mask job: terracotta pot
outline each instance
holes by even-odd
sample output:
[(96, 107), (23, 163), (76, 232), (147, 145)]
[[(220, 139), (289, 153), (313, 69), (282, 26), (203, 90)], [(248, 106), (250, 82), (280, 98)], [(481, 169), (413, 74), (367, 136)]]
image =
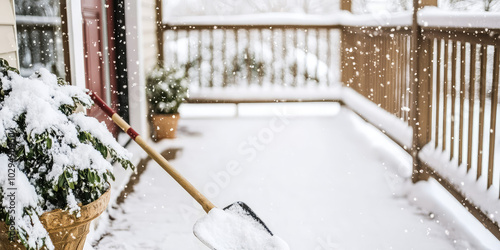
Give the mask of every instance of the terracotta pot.
[(175, 138), (175, 136), (177, 128), (178, 121), (180, 117), (178, 113), (174, 114), (157, 114), (152, 116), (153, 131), (153, 138), (155, 141), (160, 140), (166, 138)]
[[(91, 221), (98, 217), (106, 208), (110, 199), (110, 191), (109, 189), (98, 199), (91, 203), (81, 207), (81, 216), (76, 219), (76, 216), (60, 209), (56, 209), (52, 211), (43, 213), (40, 217), (40, 220), (47, 230), (56, 250), (82, 250), (84, 246), (87, 234), (88, 234)], [(22, 244), (10, 242), (7, 237), (7, 227), (5, 223), (0, 223), (0, 249), (5, 250), (26, 250)]]

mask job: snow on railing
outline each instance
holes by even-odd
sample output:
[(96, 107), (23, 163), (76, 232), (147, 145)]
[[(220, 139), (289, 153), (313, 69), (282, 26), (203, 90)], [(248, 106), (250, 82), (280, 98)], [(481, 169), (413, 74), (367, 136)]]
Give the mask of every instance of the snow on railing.
[(436, 7), (426, 7), (418, 12), (418, 23), (423, 27), (431, 27), (454, 28), (472, 28), (495, 29), (500, 29), (500, 12), (476, 12), (454, 11), (449, 11), (440, 9)]
[(412, 12), (391, 13), (386, 11), (370, 14), (354, 14), (345, 11), (341, 11), (337, 13), (328, 15), (316, 15), (300, 13), (269, 13), (223, 16), (194, 16), (172, 17), (163, 20), (169, 26), (190, 26), (194, 27), (199, 26), (266, 26), (270, 28), (277, 26), (329, 27), (336, 26), (380, 26), (384, 27), (393, 26), (411, 26), (412, 20)]
[[(316, 15), (300, 13), (268, 13), (237, 15), (215, 16), (192, 16), (172, 17), (166, 18), (162, 21), (169, 26), (191, 26), (194, 28), (197, 26), (267, 26), (271, 28), (274, 26), (301, 26), (308, 27), (319, 26), (323, 27), (336, 26), (383, 27), (412, 26), (412, 13), (408, 11), (393, 13), (386, 11), (382, 11), (369, 14), (354, 14), (344, 11), (340, 11), (336, 13), (328, 15)], [(472, 12), (443, 10), (436, 7), (430, 7), (428, 6), (418, 11), (417, 17), (419, 25), (423, 27), (476, 28), (500, 29), (500, 13), (496, 12)]]
[(270, 27), (275, 26), (291, 26), (295, 25), (308, 26), (332, 26), (339, 25), (341, 17), (338, 15), (309, 15), (301, 13), (264, 13), (260, 14), (235, 15), (223, 16), (195, 16), (173, 17), (168, 18), (163, 21), (170, 26), (236, 26), (240, 25), (247, 26), (252, 26), (261, 25)]

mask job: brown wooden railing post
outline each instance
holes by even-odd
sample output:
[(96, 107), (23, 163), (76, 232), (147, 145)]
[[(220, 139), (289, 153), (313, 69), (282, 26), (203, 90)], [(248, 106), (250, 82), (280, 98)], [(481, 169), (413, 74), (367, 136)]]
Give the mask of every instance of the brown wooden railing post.
[[(341, 40), (340, 49), (340, 62), (341, 80), (344, 84), (348, 84), (349, 79), (352, 75), (349, 71), (347, 65), (348, 61), (349, 61), (346, 55), (346, 48), (348, 48), (347, 44), (348, 44), (347, 40), (346, 31), (345, 27), (344, 27), (340, 29), (340, 42)], [(352, 3), (351, 0), (341, 0), (340, 3), (340, 9), (343, 10), (351, 12), (352, 7)], [(330, 43), (329, 46), (331, 46)]]
[(431, 139), (430, 131), (431, 121), (430, 117), (431, 109), (430, 104), (432, 100), (431, 90), (432, 84), (429, 74), (431, 65), (432, 54), (431, 47), (431, 39), (425, 39), (422, 35), (421, 28), (418, 23), (417, 16), (418, 10), (425, 6), (433, 5), (437, 7), (437, 0), (413, 0), (413, 13), (411, 51), (410, 86), (411, 93), (410, 98), (410, 124), (413, 130), (413, 141), (411, 151), (413, 162), (412, 182), (416, 182), (422, 180), (426, 180), (430, 177), (426, 172), (418, 157), (418, 153)]
[(157, 42), (156, 46), (157, 48), (157, 62), (163, 64), (164, 62), (164, 54), (163, 49), (164, 39), (163, 22), (162, 17), (163, 19), (163, 11), (162, 0), (156, 0), (156, 30)]
[(341, 3), (340, 9), (343, 10), (351, 12), (352, 10), (352, 1), (350, 0), (341, 0), (340, 5)]

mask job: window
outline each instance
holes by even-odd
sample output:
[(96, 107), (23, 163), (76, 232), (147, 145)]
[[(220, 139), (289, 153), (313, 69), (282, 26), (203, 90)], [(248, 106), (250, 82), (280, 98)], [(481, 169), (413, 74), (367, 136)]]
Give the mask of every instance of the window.
[(60, 77), (65, 77), (63, 47), (60, 8), (60, 0), (15, 0), (16, 21), (19, 52), (20, 71), (22, 75), (30, 75), (35, 71), (42, 67), (49, 69), (50, 71)]

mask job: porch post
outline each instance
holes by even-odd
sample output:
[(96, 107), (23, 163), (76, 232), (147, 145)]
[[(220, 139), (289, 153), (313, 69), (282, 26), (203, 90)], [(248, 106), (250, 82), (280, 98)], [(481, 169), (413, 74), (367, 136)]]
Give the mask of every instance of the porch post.
[(157, 42), (156, 46), (157, 50), (157, 59), (158, 63), (162, 63), (162, 65), (164, 61), (164, 57), (163, 46), (164, 42), (163, 21), (163, 1), (161, 0), (156, 0), (156, 25), (157, 23), (156, 30)]
[(63, 21), (62, 26), (63, 33), (64, 63), (65, 61), (66, 80), (72, 84), (86, 89), (85, 72), (81, 65), (85, 65), (83, 40), (82, 19), (81, 0), (60, 0), (60, 9)]
[(341, 4), (340, 9), (343, 10), (351, 12), (352, 10), (352, 0), (341, 0), (340, 3)]
[[(342, 83), (347, 84), (347, 83), (349, 79), (350, 75), (348, 71), (348, 67), (346, 67), (347, 61), (346, 50), (348, 42), (347, 43), (347, 38), (346, 31), (345, 27), (341, 27), (340, 30), (340, 37), (341, 41), (340, 48), (340, 61), (341, 81)], [(341, 0), (340, 3), (340, 10), (347, 11), (351, 12), (352, 8), (352, 4), (351, 0)]]
[(126, 35), (126, 40), (127, 66), (129, 109), (130, 124), (139, 134), (143, 134), (145, 135), (149, 133), (149, 128), (147, 122), (147, 103), (145, 89), (145, 76), (143, 64), (142, 40), (141, 31), (142, 27), (141, 18), (141, 1), (131, 0), (125, 0), (125, 15)]
[(413, 162), (412, 182), (416, 182), (422, 180), (427, 180), (429, 176), (418, 158), (418, 153), (431, 139), (430, 131), (432, 110), (430, 105), (432, 98), (432, 82), (430, 78), (430, 71), (432, 56), (432, 47), (431, 40), (425, 39), (422, 35), (421, 28), (418, 23), (418, 10), (426, 6), (437, 6), (437, 0), (413, 0), (413, 18), (412, 25), (411, 56), (412, 60), (411, 67), (411, 101), (410, 122), (413, 132), (413, 139), (411, 151)]

